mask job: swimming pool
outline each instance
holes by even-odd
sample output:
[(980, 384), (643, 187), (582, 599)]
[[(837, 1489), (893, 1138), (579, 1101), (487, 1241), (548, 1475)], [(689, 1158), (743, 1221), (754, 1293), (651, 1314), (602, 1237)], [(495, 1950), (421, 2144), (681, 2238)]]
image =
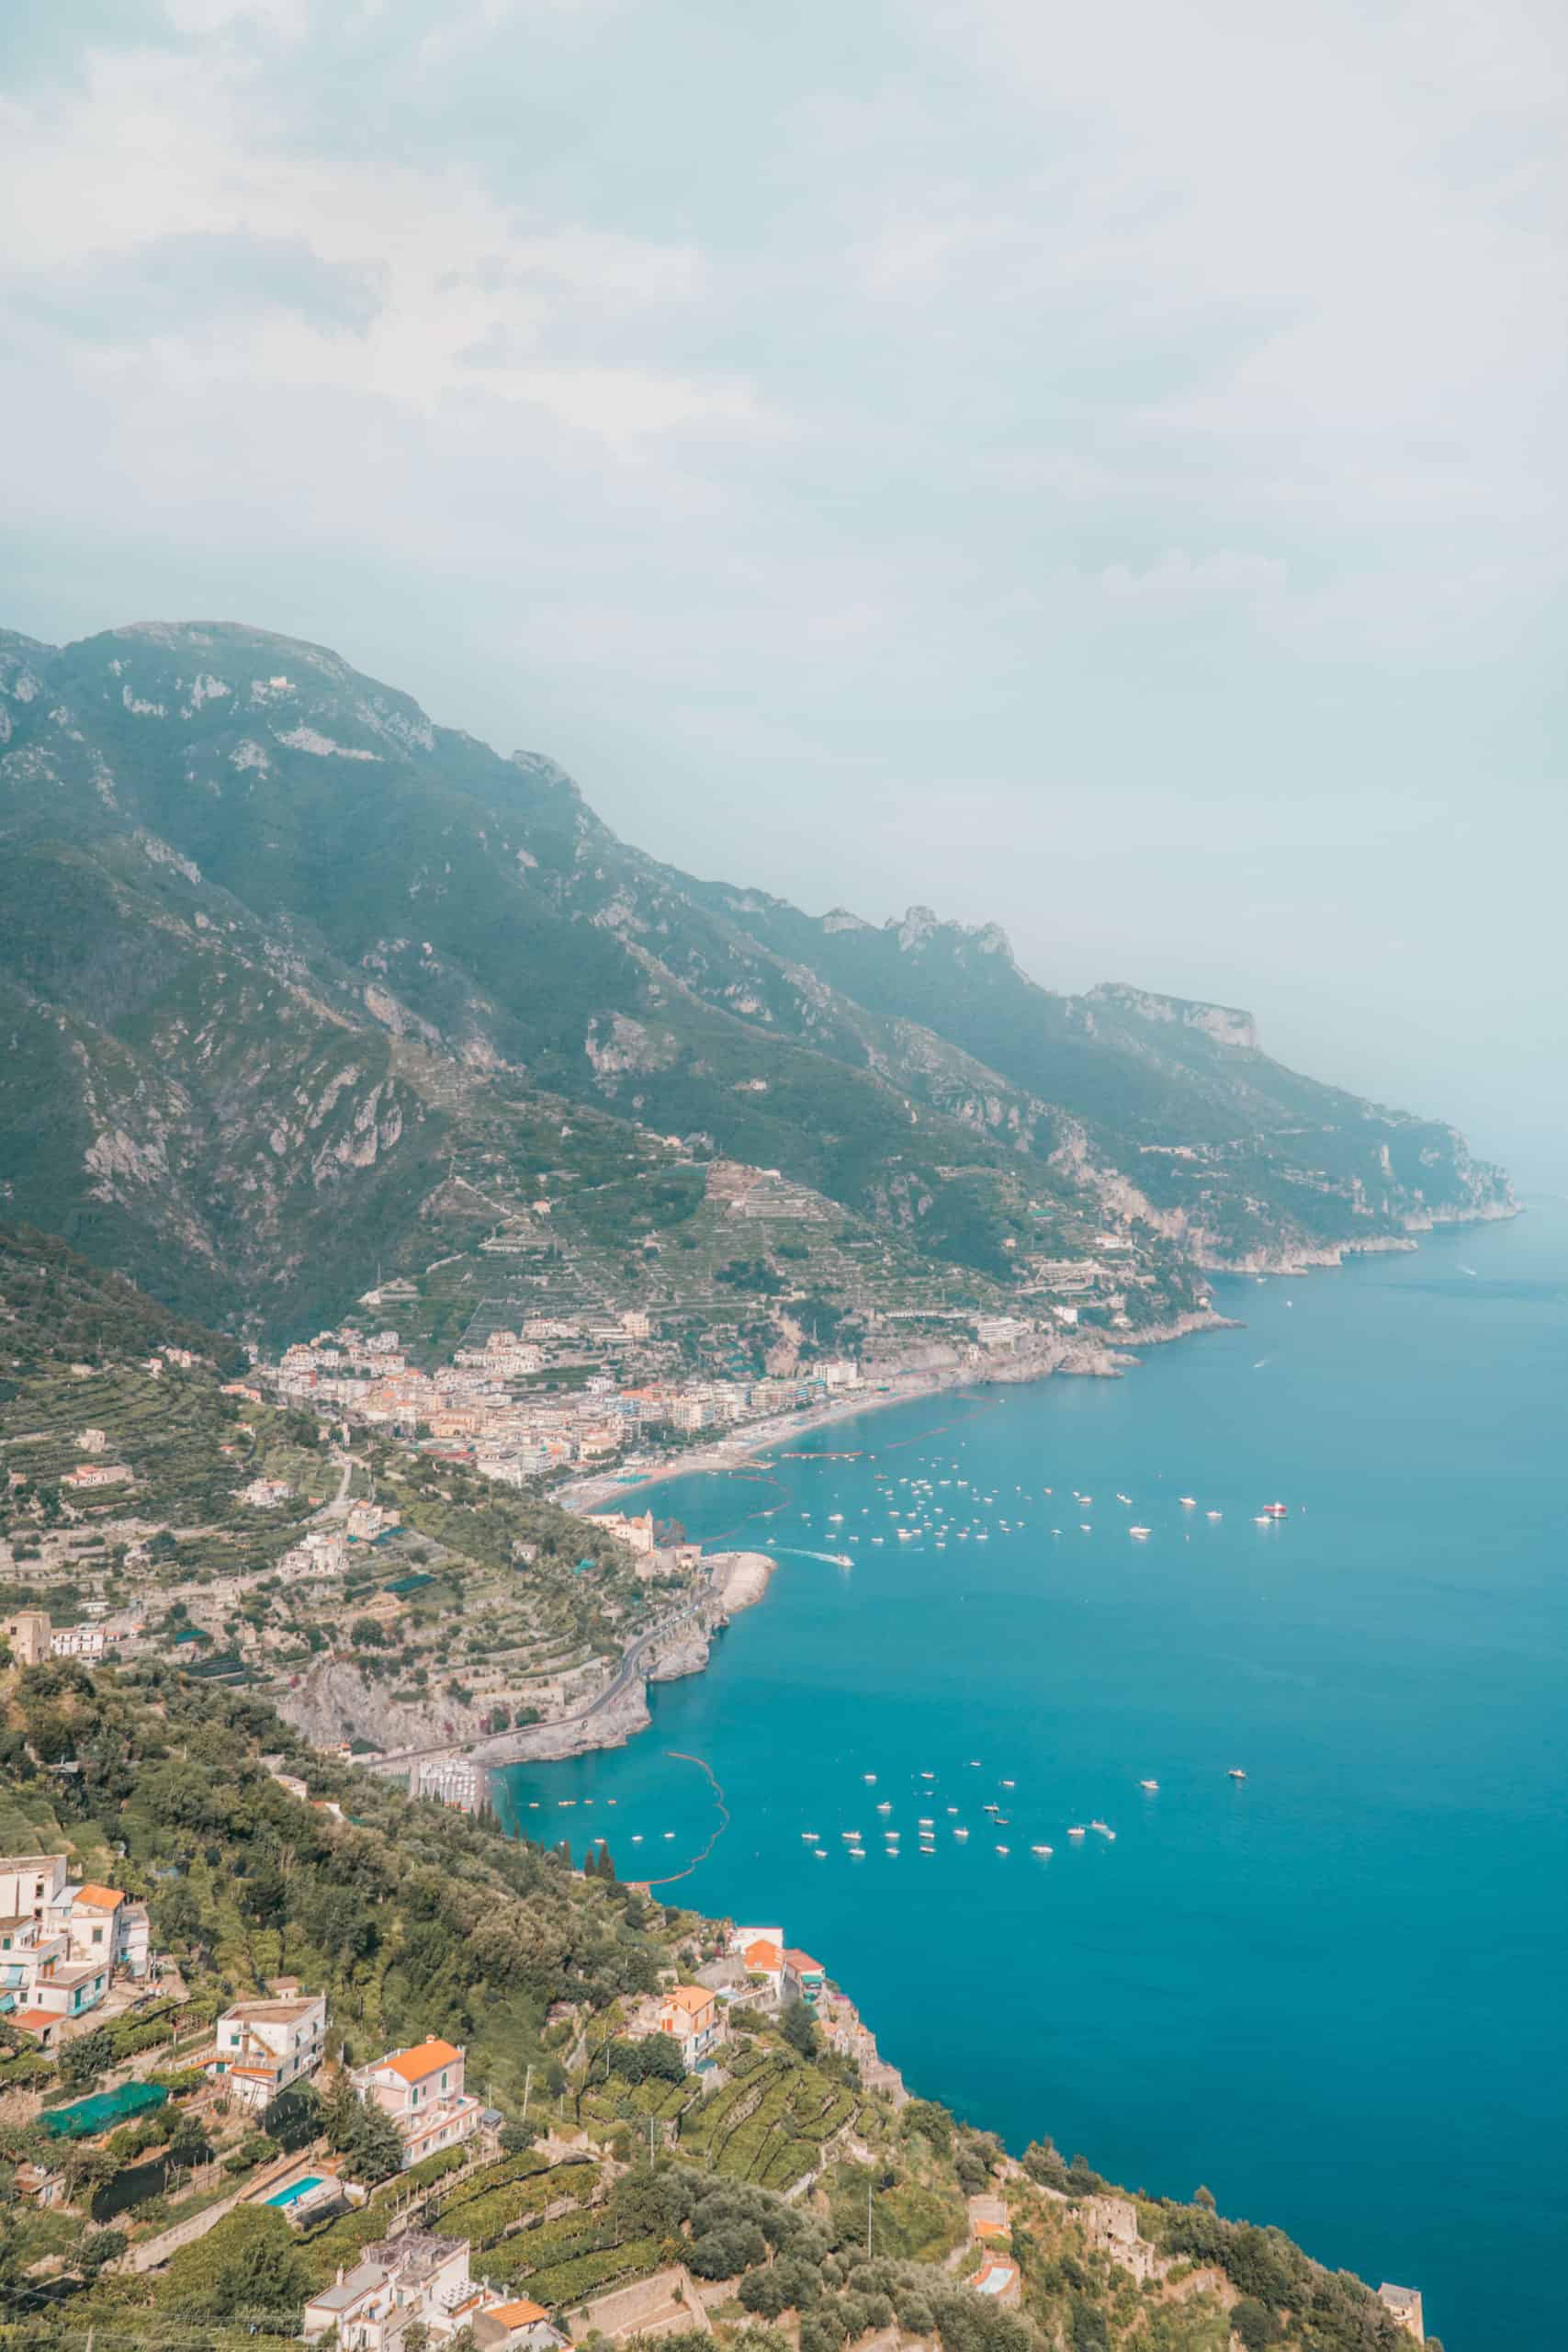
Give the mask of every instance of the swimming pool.
[(311, 2175), (292, 2181), (276, 2190), (263, 2201), (268, 2206), (285, 2209), (322, 2185), (321, 2177)]

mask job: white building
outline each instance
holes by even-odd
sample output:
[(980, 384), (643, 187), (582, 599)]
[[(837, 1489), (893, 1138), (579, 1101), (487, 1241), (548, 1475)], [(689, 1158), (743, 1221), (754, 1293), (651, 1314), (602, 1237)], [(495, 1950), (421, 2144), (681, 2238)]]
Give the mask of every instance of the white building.
[(150, 1929), (147, 1906), (115, 1888), (70, 1880), (66, 1855), (53, 1853), (0, 1858), (0, 1993), (11, 1992), (17, 2008), (41, 2006), (73, 2017), (96, 2005), (115, 1972), (143, 1977), (149, 1966)]
[(217, 2057), (207, 2065), (208, 2076), (222, 2081), (238, 2101), (259, 2111), (291, 2085), (309, 2078), (323, 2060), (327, 2009), (324, 1995), (298, 1995), (291, 1997), (266, 1997), (236, 2001), (218, 2018), (215, 2032)]
[(255, 1478), (240, 1490), (240, 1499), (251, 1507), (267, 1509), (278, 1507), (291, 1498), (292, 1489), (288, 1481), (263, 1476)]
[(80, 1624), (52, 1629), (50, 1641), (51, 1654), (55, 1657), (100, 1659), (105, 1653), (108, 1637), (102, 1624)]
[(470, 2324), (488, 2300), (469, 2278), (470, 2242), (412, 2231), (365, 2247), (362, 2260), (351, 2270), (339, 2269), (335, 2282), (313, 2295), (304, 2307), (302, 2333), (307, 2343), (333, 2335), (340, 2352), (392, 2352), (411, 2326), (421, 2323), (438, 2344)]

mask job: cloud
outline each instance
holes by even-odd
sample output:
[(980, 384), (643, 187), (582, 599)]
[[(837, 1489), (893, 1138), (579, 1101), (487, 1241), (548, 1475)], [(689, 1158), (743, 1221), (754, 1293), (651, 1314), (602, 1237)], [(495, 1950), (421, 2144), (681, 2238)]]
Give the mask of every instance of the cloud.
[[(155, 343), (158, 368), (186, 389), (243, 379), (428, 410), (472, 391), (531, 407), (622, 448), (686, 428), (760, 430), (769, 404), (739, 370), (657, 364), (637, 348), (635, 322), (689, 316), (705, 297), (704, 262), (694, 248), (564, 220), (541, 227), (455, 158), (432, 167), (329, 152), (302, 154), (277, 145), (272, 82), (250, 52), (198, 42), (180, 60), (150, 51), (95, 54), (85, 85), (53, 93), (51, 104), (0, 103), (0, 196), (29, 265), (11, 281), (21, 321), (100, 344)], [(184, 29), (256, 21), (276, 36), (299, 28), (288, 9), (187, 10)]]
[(164, 335), (274, 313), (289, 314), (328, 334), (365, 332), (382, 302), (378, 273), (361, 264), (326, 262), (302, 238), (262, 237), (237, 230), (227, 233), (190, 232), (158, 237), (111, 255), (94, 255), (44, 273), (20, 273), (10, 281), (10, 299), (23, 315), (94, 343), (143, 343)]

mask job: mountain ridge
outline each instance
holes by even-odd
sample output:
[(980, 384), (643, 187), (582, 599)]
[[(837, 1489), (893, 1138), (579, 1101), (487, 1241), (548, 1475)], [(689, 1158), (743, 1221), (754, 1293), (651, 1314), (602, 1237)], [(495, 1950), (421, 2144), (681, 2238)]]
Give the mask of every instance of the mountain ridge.
[(1077, 999), (1043, 989), (1022, 970), (999, 926), (949, 923), (921, 905), (877, 927), (840, 908), (813, 917), (766, 892), (694, 877), (619, 840), (547, 755), (495, 752), (320, 645), (239, 624), (135, 623), (59, 648), (0, 631), (0, 1028), (12, 1048), (0, 1090), (0, 1211), (51, 1227), (190, 1311), (230, 1322), (259, 1295), (264, 1321), (287, 1329), (360, 1288), (378, 1258), (411, 1266), (437, 1230), (440, 1165), (506, 1158), (507, 1105), (592, 1104), (627, 1130), (697, 1136), (698, 1149), (781, 1170), (927, 1261), (1006, 1284), (1035, 1238), (1071, 1249), (1098, 1215), (1117, 1215), (1163, 1251), (1170, 1304), (1183, 1305), (1197, 1268), (1386, 1241), (1443, 1217), (1511, 1211), (1506, 1178), (1471, 1157), (1457, 1131), (1305, 1080), (1263, 1056), (1249, 1014), (1109, 982)]

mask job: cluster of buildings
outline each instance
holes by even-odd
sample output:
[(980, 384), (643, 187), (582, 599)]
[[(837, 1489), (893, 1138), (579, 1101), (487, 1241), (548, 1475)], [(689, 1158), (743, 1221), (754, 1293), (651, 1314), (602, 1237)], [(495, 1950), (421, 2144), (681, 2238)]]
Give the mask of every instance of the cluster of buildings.
[[(682, 1374), (627, 1383), (613, 1369), (651, 1340), (650, 1317), (638, 1308), (610, 1317), (574, 1318), (545, 1316), (525, 1318), (520, 1329), (492, 1330), (482, 1345), (459, 1348), (452, 1363), (427, 1374), (409, 1364), (394, 1329), (366, 1337), (333, 1330), (287, 1350), (276, 1372), (281, 1399), (317, 1410), (326, 1404), (465, 1461), (502, 1483), (520, 1484), (554, 1469), (609, 1464), (649, 1433), (689, 1436), (817, 1404), (860, 1385), (860, 1367), (847, 1357), (820, 1362), (800, 1377), (748, 1379)], [(573, 1385), (537, 1387), (541, 1375), (570, 1367)]]
[(66, 2024), (87, 2015), (101, 2003), (117, 1975), (144, 1981), (150, 1967), (150, 1927), (147, 1906), (115, 1887), (72, 1880), (65, 1853), (0, 1857), (0, 2015), (39, 2047), (53, 2048)]
[(662, 2033), (677, 2043), (687, 2073), (706, 2074), (717, 2064), (716, 2052), (728, 2035), (728, 2011), (739, 2001), (780, 2011), (800, 2001), (814, 2012), (827, 1991), (826, 1971), (809, 1953), (784, 1945), (781, 1928), (743, 1926), (728, 1930), (726, 1957), (703, 1967), (695, 1983), (676, 1983), (643, 2001), (627, 2023), (632, 2040)]
[(312, 2296), (304, 2307), (303, 2334), (307, 2343), (333, 2340), (340, 2352), (394, 2352), (415, 2324), (423, 2325), (428, 2341), (438, 2346), (466, 2329), (478, 2352), (552, 2352), (566, 2341), (542, 2307), (524, 2298), (502, 2299), (471, 2278), (469, 2241), (412, 2230), (366, 2246), (358, 2263)]
[[(326, 2057), (329, 2018), (325, 1995), (306, 1992), (295, 1978), (274, 1979), (264, 1995), (234, 2001), (216, 2020), (212, 2053), (205, 2063), (205, 2072), (240, 2103), (261, 2113), (282, 2092), (312, 2079)], [(405, 2169), (440, 2150), (459, 2146), (478, 2135), (488, 2111), (465, 2085), (466, 2052), (441, 2038), (432, 2036), (417, 2045), (393, 2050), (369, 2064), (350, 2071), (349, 2079), (359, 2097), (386, 2114), (399, 2134)]]
[(103, 1623), (89, 1621), (69, 1626), (54, 1627), (47, 1610), (27, 1608), (7, 1618), (1, 1629), (15, 1663), (24, 1667), (38, 1665), (51, 1657), (73, 1657), (94, 1661), (102, 1657), (114, 1636)]

